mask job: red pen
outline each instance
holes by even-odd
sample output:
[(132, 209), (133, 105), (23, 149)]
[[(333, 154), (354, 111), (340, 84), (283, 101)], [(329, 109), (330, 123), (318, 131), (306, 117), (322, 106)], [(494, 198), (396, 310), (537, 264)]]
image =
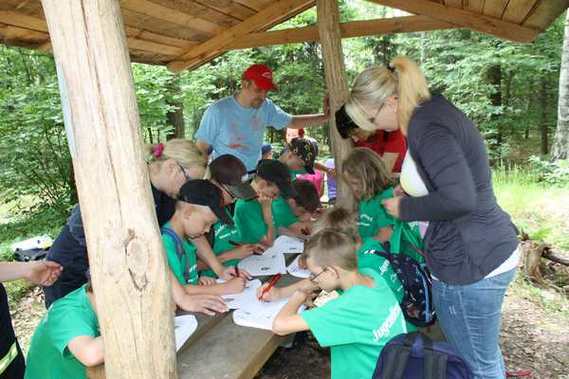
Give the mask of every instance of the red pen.
[(262, 291), (259, 297), (258, 296), (258, 300), (261, 300), (265, 294), (266, 293), (271, 290), (280, 279), (282, 275), (279, 273), (272, 277), (268, 284)]
[(235, 269), (236, 277), (239, 277), (240, 275), (238, 266), (236, 264)]

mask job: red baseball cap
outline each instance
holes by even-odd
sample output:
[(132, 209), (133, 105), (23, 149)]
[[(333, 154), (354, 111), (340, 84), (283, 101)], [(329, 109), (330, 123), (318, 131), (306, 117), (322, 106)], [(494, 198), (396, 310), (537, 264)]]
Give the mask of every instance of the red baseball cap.
[(276, 90), (277, 88), (276, 84), (273, 81), (273, 74), (271, 69), (267, 65), (261, 64), (254, 64), (245, 70), (242, 77), (245, 80), (249, 80), (255, 82), (256, 86), (264, 90)]

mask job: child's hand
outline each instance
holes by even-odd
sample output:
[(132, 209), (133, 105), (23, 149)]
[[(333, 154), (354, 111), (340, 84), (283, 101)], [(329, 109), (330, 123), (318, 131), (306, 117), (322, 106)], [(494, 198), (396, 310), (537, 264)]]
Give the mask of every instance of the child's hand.
[(401, 185), (398, 185), (394, 187), (394, 191), (393, 191), (395, 196), (400, 197), (405, 196), (406, 194), (402, 188)]
[(24, 267), (26, 268), (25, 278), (31, 282), (35, 284), (46, 286), (51, 286), (59, 277), (63, 269), (63, 267), (58, 263), (51, 261), (37, 261), (33, 262), (27, 263)]
[(244, 244), (234, 249), (236, 256), (237, 259), (243, 259), (254, 254), (261, 254), (263, 253), (265, 249), (263, 245), (259, 244)]
[(259, 203), (261, 204), (262, 208), (267, 209), (265, 208), (270, 208), (272, 204), (273, 198), (269, 197), (265, 195), (260, 195), (258, 198)]
[(237, 275), (236, 268), (234, 267), (227, 267), (222, 274), (221, 278), (227, 281), (239, 276), (247, 280), (251, 280), (252, 276), (245, 270), (239, 270), (239, 275)]
[(223, 284), (225, 288), (224, 294), (230, 294), (241, 293), (245, 289), (246, 281), (247, 280), (242, 277), (236, 277), (232, 279)]
[(265, 282), (262, 286), (257, 289), (257, 298), (260, 298), (261, 301), (269, 302), (279, 300), (281, 297), (280, 289), (276, 287), (272, 287), (270, 290), (265, 292), (261, 299), (261, 295), (265, 289), (270, 284)]
[(306, 302), (309, 298), (311, 294), (311, 293), (305, 291), (298, 289), (300, 290), (296, 290), (291, 297), (290, 301), (298, 302), (298, 303), (302, 304)]
[(181, 309), (191, 312), (203, 313), (207, 315), (213, 316), (217, 313), (223, 313), (229, 311), (227, 306), (221, 297), (214, 295), (203, 295), (186, 295), (183, 299), (178, 305)]
[(210, 277), (205, 276), (201, 276), (199, 279), (199, 284), (205, 286), (213, 285), (216, 284), (216, 280)]
[(391, 226), (387, 226), (379, 229), (377, 234), (376, 237), (379, 241), (384, 242), (390, 241), (391, 237), (393, 233), (393, 230)]
[(397, 197), (390, 198), (382, 201), (382, 203), (387, 213), (396, 218), (400, 218), (400, 205), (401, 197), (397, 196)]

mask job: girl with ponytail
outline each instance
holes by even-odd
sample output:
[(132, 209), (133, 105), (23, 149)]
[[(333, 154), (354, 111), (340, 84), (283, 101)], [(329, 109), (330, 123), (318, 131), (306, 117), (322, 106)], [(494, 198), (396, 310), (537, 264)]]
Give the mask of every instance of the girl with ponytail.
[(429, 221), (425, 238), (426, 262), (433, 275), (433, 300), (441, 327), (447, 339), (468, 363), (476, 378), (505, 378), (505, 369), (499, 343), (502, 302), (507, 288), (514, 277), (519, 259), (518, 243), (515, 229), (509, 216), (497, 205), (493, 189), (487, 152), (481, 135), (472, 121), (461, 111), (441, 95), (431, 95), (424, 75), (416, 63), (405, 57), (397, 57), (386, 67), (373, 67), (365, 70), (356, 77), (338, 128), (344, 131), (358, 128), (371, 133), (378, 130), (394, 131), (399, 129), (407, 137), (408, 149), (402, 168), (400, 179), (403, 195), (384, 200), (383, 205), (391, 215), (405, 221)]

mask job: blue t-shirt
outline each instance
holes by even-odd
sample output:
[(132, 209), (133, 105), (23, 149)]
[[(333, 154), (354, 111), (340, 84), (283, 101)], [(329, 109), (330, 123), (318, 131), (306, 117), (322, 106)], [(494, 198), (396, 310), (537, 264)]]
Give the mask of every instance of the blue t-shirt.
[(267, 98), (259, 108), (246, 108), (240, 105), (232, 95), (218, 101), (209, 106), (201, 120), (200, 126), (194, 139), (204, 141), (213, 147), (213, 158), (225, 154), (230, 154), (240, 159), (245, 165), (248, 171), (254, 170), (261, 156), (261, 149), (266, 127), (271, 126), (277, 129), (282, 129), (288, 126), (292, 120), (292, 116), (281, 109)]

